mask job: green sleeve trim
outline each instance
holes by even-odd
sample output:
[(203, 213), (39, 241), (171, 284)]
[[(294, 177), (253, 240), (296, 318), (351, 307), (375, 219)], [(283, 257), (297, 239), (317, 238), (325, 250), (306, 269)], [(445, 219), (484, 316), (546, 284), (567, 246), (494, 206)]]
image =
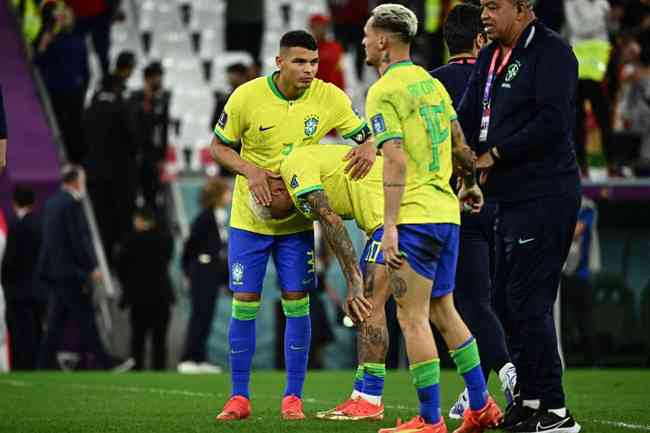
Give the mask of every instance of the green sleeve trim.
[(399, 133), (393, 132), (387, 132), (375, 137), (378, 150), (382, 147), (384, 143), (390, 140), (397, 139), (402, 139), (403, 135)]
[(449, 117), (449, 120), (452, 121), (457, 120), (458, 118), (457, 114), (454, 115)]
[(363, 365), (359, 365), (356, 370), (355, 375), (355, 380), (363, 380), (364, 378), (364, 367)]
[(286, 317), (294, 317), (292, 318), (308, 316), (310, 308), (310, 300), (308, 295), (302, 299), (294, 300), (288, 300), (282, 299), (281, 301), (284, 313)]
[(261, 305), (261, 301), (247, 302), (233, 299), (232, 306), (232, 317), (238, 320), (254, 320), (256, 317)]
[(384, 378), (386, 373), (386, 369), (385, 364), (375, 363), (364, 363), (365, 372), (373, 376), (378, 377)]
[(437, 357), (430, 360), (410, 365), (410, 369), (414, 385), (419, 389), (428, 387), (439, 383), (440, 379), (440, 361)]
[(457, 367), (458, 373), (462, 375), (468, 372), (474, 368), (480, 365), (480, 358), (477, 344), (475, 338), (471, 343), (457, 350), (450, 351), (451, 356)]
[(218, 131), (217, 127), (215, 127), (214, 132), (215, 135), (222, 141), (226, 144), (228, 145), (232, 145), (236, 143), (234, 142), (236, 141), (228, 139), (227, 137)]
[(316, 185), (309, 187), (308, 187), (295, 193), (295, 196), (298, 198), (307, 194), (314, 191), (320, 190), (324, 190), (323, 186), (319, 184), (320, 185)]
[(360, 132), (365, 128), (363, 127), (367, 127), (367, 122), (364, 120), (360, 126), (355, 129), (351, 132), (347, 133), (348, 134), (343, 135), (343, 138), (348, 139), (354, 136)]

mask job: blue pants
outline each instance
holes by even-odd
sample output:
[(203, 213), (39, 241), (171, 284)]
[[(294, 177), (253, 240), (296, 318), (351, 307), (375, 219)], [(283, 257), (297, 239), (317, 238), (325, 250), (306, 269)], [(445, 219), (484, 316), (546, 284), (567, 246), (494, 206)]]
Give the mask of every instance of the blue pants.
[(553, 314), (553, 307), (556, 297), (563, 265), (567, 257), (576, 224), (580, 201), (580, 194), (561, 194), (523, 202), (500, 203), (497, 212), (496, 247), (496, 287), (501, 303), (510, 351), (517, 368), (522, 400), (540, 399), (542, 407), (552, 409), (566, 406), (561, 382), (562, 368), (558, 350)]

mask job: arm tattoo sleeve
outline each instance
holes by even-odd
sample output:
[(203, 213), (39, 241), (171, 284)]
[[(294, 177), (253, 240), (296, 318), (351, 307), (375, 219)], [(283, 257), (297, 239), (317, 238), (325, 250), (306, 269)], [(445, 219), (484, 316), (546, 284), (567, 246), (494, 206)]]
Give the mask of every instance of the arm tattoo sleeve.
[(474, 155), (471, 149), (467, 144), (462, 130), (458, 121), (452, 121), (452, 132), (453, 156), (458, 165), (462, 168), (463, 172), (462, 175), (466, 186), (469, 187), (475, 183), (476, 175)]

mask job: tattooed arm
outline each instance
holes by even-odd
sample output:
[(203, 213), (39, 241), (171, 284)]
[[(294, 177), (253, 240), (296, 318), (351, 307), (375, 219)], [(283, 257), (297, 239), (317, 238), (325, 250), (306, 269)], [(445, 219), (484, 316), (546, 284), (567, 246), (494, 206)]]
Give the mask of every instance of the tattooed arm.
[(382, 248), (386, 264), (393, 268), (398, 268), (402, 265), (402, 260), (398, 245), (397, 223), (406, 180), (406, 156), (402, 148), (402, 141), (399, 139), (393, 139), (383, 143), (384, 161), (383, 175), (384, 197), (384, 234), (382, 240)]
[(362, 322), (370, 315), (371, 305), (363, 295), (363, 281), (358, 264), (357, 256), (341, 217), (332, 210), (328, 202), (326, 194), (322, 189), (310, 193), (305, 197), (313, 214), (321, 224), (325, 238), (336, 256), (346, 279), (348, 290), (346, 306), (346, 313), (356, 322)]
[(454, 158), (455, 165), (460, 167), (462, 179), (462, 185), (458, 195), (459, 200), (465, 204), (472, 213), (479, 213), (484, 203), (483, 195), (477, 183), (476, 174), (476, 156), (467, 144), (462, 130), (458, 121), (454, 120), (452, 123), (452, 151)]

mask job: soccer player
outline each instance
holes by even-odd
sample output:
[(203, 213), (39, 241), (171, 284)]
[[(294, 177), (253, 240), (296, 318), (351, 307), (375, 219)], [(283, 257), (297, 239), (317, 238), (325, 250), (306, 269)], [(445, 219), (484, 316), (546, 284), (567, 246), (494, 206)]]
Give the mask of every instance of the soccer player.
[[(215, 127), (211, 151), (216, 162), (237, 174), (232, 205), (229, 241), (230, 288), (234, 293), (229, 335), (232, 394), (217, 420), (240, 420), (248, 417), (251, 412), (249, 385), (252, 360), (255, 348), (255, 319), (260, 306), (260, 298), (265, 271), (269, 256), (273, 254), (282, 292), (282, 304), (287, 320), (284, 344), (287, 379), (281, 410), (283, 419), (303, 419), (302, 394), (310, 342), (309, 291), (315, 284), (313, 264), (314, 256), (313, 223), (298, 214), (279, 221), (265, 221), (257, 217), (251, 207), (251, 200), (265, 207), (272, 201), (269, 184), (283, 157), (295, 148), (316, 144), (332, 129), (361, 144), (347, 154), (349, 174), (355, 179), (365, 176), (374, 161), (376, 150), (365, 122), (353, 112), (349, 98), (338, 88), (314, 78), (318, 65), (318, 51), (314, 38), (305, 31), (291, 31), (282, 36), (276, 63), (279, 70), (266, 77), (257, 78), (237, 88), (230, 98)], [(241, 142), (241, 156), (230, 147)]]
[[(452, 296), (457, 262), (460, 215), (458, 201), (449, 183), (452, 170), (452, 141), (464, 141), (450, 97), (442, 85), (425, 71), (410, 61), (410, 45), (417, 31), (417, 18), (413, 12), (401, 5), (385, 4), (374, 9), (364, 29), (364, 44), (367, 63), (378, 68), (382, 77), (369, 89), (366, 105), (366, 115), (370, 121), (378, 146), (383, 149), (384, 225), (372, 235), (373, 242), (365, 259), (368, 263), (386, 263), (373, 269), (374, 283), (386, 279), (398, 306), (398, 318), (405, 340), (410, 366), (420, 403), (420, 414), (407, 422), (379, 432), (441, 433), (447, 430), (440, 413), (439, 360), (429, 321), (430, 317), (451, 350), (451, 355), (466, 383), (470, 407), (465, 413), (463, 423), (455, 433), (481, 432), (500, 423), (502, 416), (500, 409), (488, 394), (476, 342), (455, 309)], [(462, 179), (466, 188), (475, 186), (474, 170)]]
[[(492, 369), (498, 373), (508, 404), (513, 402), (516, 383), (516, 370), (510, 360), (503, 328), (493, 309), (491, 301), (491, 287), (493, 263), (491, 251), (495, 250), (493, 228), (495, 224), (496, 204), (488, 198), (480, 213), (474, 214), (463, 212), (461, 217), (459, 251), (454, 299), (458, 311), (477, 341), (483, 371), (486, 381)], [(443, 28), (443, 34), (450, 53), (449, 63), (431, 72), (445, 87), (452, 99), (455, 109), (459, 105), (475, 63), (479, 51), (487, 40), (480, 17), (481, 9), (473, 4), (465, 3), (456, 5), (447, 16)], [(468, 404), (466, 389), (449, 411), (449, 418), (461, 419)], [(459, 117), (462, 126), (463, 119)]]

